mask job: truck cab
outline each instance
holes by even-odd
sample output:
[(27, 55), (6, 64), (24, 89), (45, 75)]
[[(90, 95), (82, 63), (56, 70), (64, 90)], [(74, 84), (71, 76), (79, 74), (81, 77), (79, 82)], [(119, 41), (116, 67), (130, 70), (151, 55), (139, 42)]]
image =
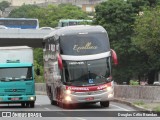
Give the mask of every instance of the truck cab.
[[(13, 51), (11, 49), (7, 50), (6, 48), (1, 50), (2, 55), (3, 59), (0, 60), (1, 61), (0, 64), (0, 103), (4, 104), (5, 103), (20, 103), (22, 107), (29, 107), (33, 108), (34, 107), (36, 98), (35, 94), (35, 90), (34, 71), (33, 64), (32, 60), (28, 61), (29, 62), (22, 60), (26, 58), (29, 54), (31, 58), (27, 58), (29, 59), (33, 59), (32, 54), (32, 49), (31, 51), (30, 47), (25, 47), (22, 49), (16, 48), (16, 51), (14, 48)], [(20, 56), (21, 52), (22, 51), (26, 53), (26, 54)], [(14, 56), (12, 54), (14, 51)], [(11, 57), (12, 55), (13, 57)], [(15, 59), (16, 58), (18, 59)]]

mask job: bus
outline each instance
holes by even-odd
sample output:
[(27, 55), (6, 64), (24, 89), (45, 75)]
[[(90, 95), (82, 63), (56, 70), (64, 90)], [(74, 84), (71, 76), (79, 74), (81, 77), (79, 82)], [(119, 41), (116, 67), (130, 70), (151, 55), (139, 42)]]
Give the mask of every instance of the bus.
[(92, 20), (85, 20), (71, 19), (61, 19), (60, 21), (59, 19), (58, 27), (72, 26), (75, 25), (83, 25), (81, 24), (86, 25), (93, 23), (92, 22)]
[(39, 27), (39, 23), (38, 19), (28, 18), (0, 18), (0, 25), (3, 26), (7, 27), (8, 28), (12, 28), (27, 29), (38, 29)]
[(112, 76), (111, 71), (111, 59), (113, 59), (115, 65), (118, 64), (116, 52), (114, 50), (110, 49), (110, 45), (108, 36), (106, 30), (101, 26), (80, 25), (74, 26), (63, 27), (54, 31), (48, 35), (44, 37), (43, 43), (44, 59), (44, 78), (46, 82), (46, 88), (47, 94), (50, 100), (52, 105), (58, 105), (63, 108), (72, 106), (76, 105), (80, 103), (95, 103), (100, 102), (101, 107), (109, 107), (110, 100), (112, 100), (114, 96), (114, 88)]

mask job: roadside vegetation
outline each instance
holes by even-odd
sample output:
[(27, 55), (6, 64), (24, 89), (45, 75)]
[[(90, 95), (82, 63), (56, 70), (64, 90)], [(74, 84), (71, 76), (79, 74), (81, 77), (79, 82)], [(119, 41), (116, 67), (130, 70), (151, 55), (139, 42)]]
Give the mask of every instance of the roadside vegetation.
[[(159, 32), (160, 26), (160, 4), (158, 0), (109, 0), (98, 4), (95, 8), (95, 13), (91, 13), (94, 15), (93, 20), (95, 25), (102, 25), (108, 32), (111, 44), (111, 48), (117, 52), (119, 63), (120, 64), (112, 69), (113, 73), (113, 78), (118, 84), (122, 84), (123, 82), (130, 83), (130, 80), (146, 80), (149, 84), (153, 84), (156, 75), (160, 69), (160, 36)], [(32, 5), (24, 5), (18, 8), (13, 10), (8, 17), (19, 17), (34, 18), (38, 18), (40, 22), (40, 27), (48, 26), (49, 27), (57, 27), (58, 21), (61, 19), (91, 19), (88, 14), (82, 11), (81, 8), (74, 6), (70, 4), (62, 4), (60, 5), (50, 5), (47, 7), (40, 7)], [(34, 50), (35, 56), (35, 68), (38, 67), (40, 68), (40, 76), (35, 76), (39, 82), (43, 82), (43, 68), (42, 49), (40, 48)]]
[(151, 111), (160, 112), (160, 103), (152, 102), (136, 101), (134, 102), (133, 103), (133, 104), (141, 107)]

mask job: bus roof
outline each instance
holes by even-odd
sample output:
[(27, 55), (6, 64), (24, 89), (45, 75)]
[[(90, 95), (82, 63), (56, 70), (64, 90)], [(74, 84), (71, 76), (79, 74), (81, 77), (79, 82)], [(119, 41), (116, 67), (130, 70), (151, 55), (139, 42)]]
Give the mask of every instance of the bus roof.
[(70, 22), (68, 21), (73, 22), (71, 21), (83, 22), (83, 21), (86, 22), (84, 21), (91, 22), (93, 21), (91, 20), (79, 19), (62, 19), (58, 21), (61, 22)]
[(96, 32), (106, 32), (106, 31), (103, 27), (98, 25), (94, 26), (88, 25), (78, 25), (74, 26), (68, 26), (60, 28), (54, 31), (48, 35), (43, 38), (45, 39), (49, 38), (55, 35), (62, 36), (62, 35), (66, 35), (79, 34), (77, 33), (82, 34)]
[(39, 19), (33, 18), (0, 18), (0, 20), (37, 20)]

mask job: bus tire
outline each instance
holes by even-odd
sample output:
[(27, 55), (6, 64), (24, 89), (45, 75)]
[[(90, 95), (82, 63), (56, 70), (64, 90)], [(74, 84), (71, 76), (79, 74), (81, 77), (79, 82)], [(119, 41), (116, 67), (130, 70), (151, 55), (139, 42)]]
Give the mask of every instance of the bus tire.
[(51, 93), (50, 101), (51, 105), (57, 105), (57, 101), (53, 100), (53, 94)]
[(30, 108), (34, 108), (35, 106), (35, 102), (30, 102), (29, 105), (30, 103)]
[(51, 102), (51, 105), (57, 105), (57, 101), (53, 100), (49, 101)]
[(101, 101), (100, 103), (101, 107), (109, 107), (109, 103), (111, 102), (108, 101)]

